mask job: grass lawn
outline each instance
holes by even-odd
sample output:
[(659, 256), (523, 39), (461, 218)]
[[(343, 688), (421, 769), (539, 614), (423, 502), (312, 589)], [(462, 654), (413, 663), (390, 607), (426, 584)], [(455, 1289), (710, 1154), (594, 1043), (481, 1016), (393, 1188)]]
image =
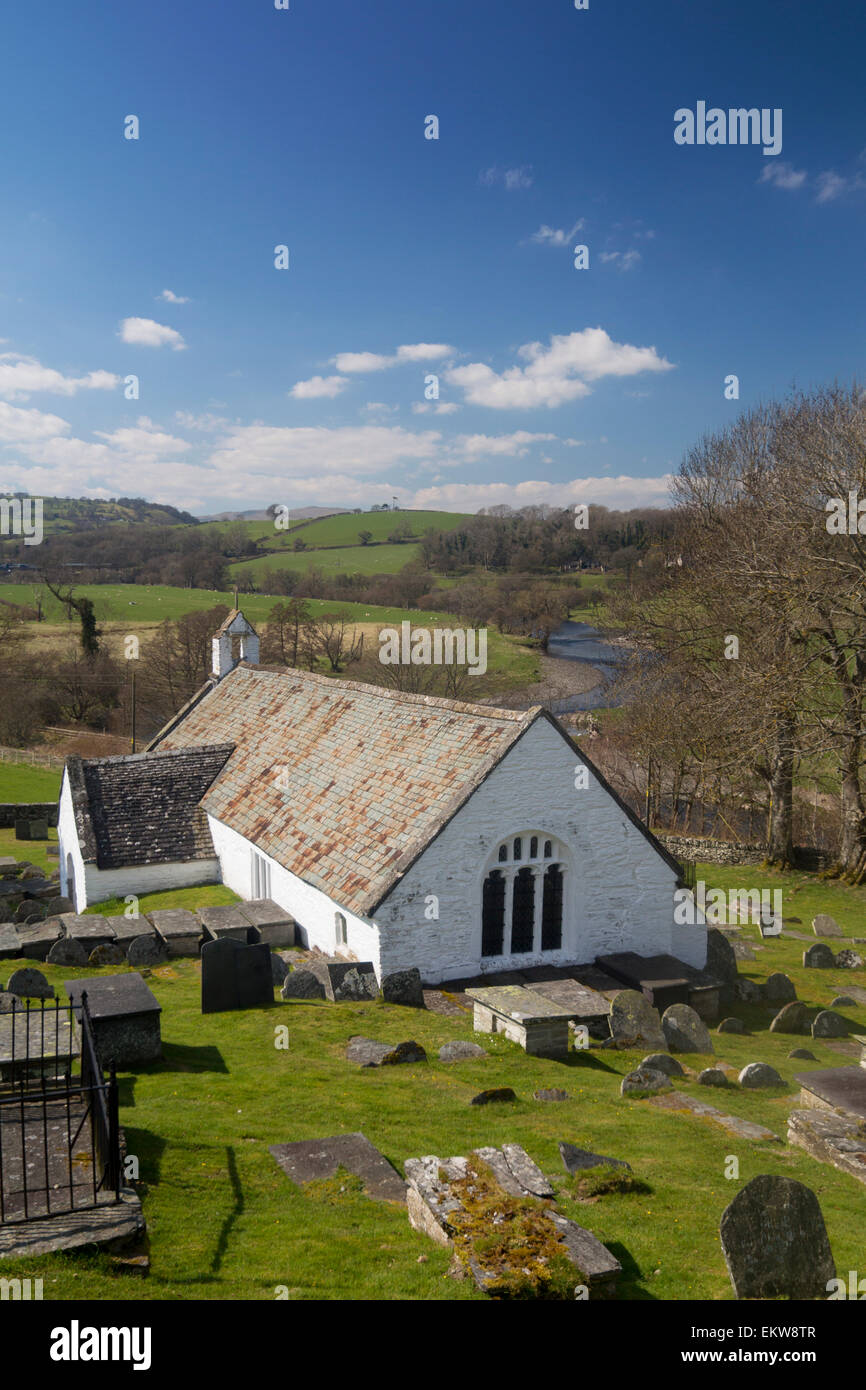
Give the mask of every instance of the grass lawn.
[[(313, 568), (319, 569), (329, 576), (339, 573), (370, 575), (396, 573), (418, 556), (419, 548), (416, 543), (397, 544), (359, 545), (317, 550), (309, 549), (299, 552), (288, 550), (275, 552), (254, 560), (234, 563), (228, 569), (235, 582), (251, 578), (260, 584), (267, 569), (291, 570), (304, 573)], [(431, 574), (430, 581), (431, 587), (438, 580)]]
[(45, 802), (57, 800), (59, 794), (62, 773), (59, 769), (47, 769), (21, 763), (0, 762), (0, 802)]
[(14, 827), (0, 829), (0, 857), (11, 856), (20, 861), (26, 861), (46, 871), (49, 875), (59, 867), (59, 859), (55, 857), (48, 857), (47, 848), (49, 844), (57, 845), (58, 839), (56, 828), (48, 826), (48, 841), (16, 841)]
[[(473, 1037), (470, 1016), (455, 1019), (380, 1003), (275, 1002), (273, 1008), (202, 1017), (199, 1011), (199, 962), (182, 960), (154, 969), (148, 981), (162, 1004), (163, 1062), (122, 1078), (121, 1114), (130, 1152), (138, 1156), (152, 1267), (145, 1281), (117, 1275), (105, 1256), (51, 1256), (4, 1264), (4, 1277), (43, 1277), (46, 1299), (272, 1299), (281, 1284), (293, 1299), (478, 1300), (474, 1286), (445, 1278), (451, 1254), (409, 1228), (405, 1212), (353, 1192), (308, 1195), (291, 1185), (268, 1153), (268, 1145), (360, 1130), (398, 1167), (409, 1156), (465, 1154), (472, 1146), (521, 1142), (559, 1188), (561, 1209), (606, 1242), (623, 1264), (620, 1299), (733, 1299), (717, 1235), (721, 1213), (744, 1183), (760, 1173), (786, 1175), (808, 1184), (819, 1197), (838, 1270), (861, 1267), (866, 1225), (863, 1185), (785, 1144), (752, 1144), (685, 1113), (668, 1113), (618, 1094), (621, 1079), (645, 1054), (594, 1050), (558, 1062), (528, 1056), (502, 1037), (480, 1037), (489, 1057), (448, 1065), (438, 1062), (437, 1049), (447, 1040)], [(787, 1060), (791, 1048), (806, 1043), (824, 1068), (851, 1060), (827, 1043), (768, 1033), (771, 1005), (733, 1008), (752, 1035), (713, 1035), (717, 1058), (740, 1068), (753, 1060), (770, 1062), (784, 1077), (785, 1089), (758, 1092), (706, 1090), (691, 1079), (676, 1088), (785, 1136), (787, 1113), (798, 1103), (794, 1074), (816, 1064)], [(760, 951), (740, 971), (756, 981), (779, 969), (789, 974), (807, 1005), (823, 1008), (863, 972), (803, 970), (802, 943), (782, 938), (761, 943), (755, 926), (744, 933)], [(569, 1197), (557, 1146), (559, 1138), (627, 1160), (650, 1192), (611, 1193), (590, 1204)], [(345, 1061), (348, 1036), (360, 1032), (390, 1043), (413, 1037), (427, 1048), (428, 1064), (361, 1070)], [(857, 893), (816, 881), (790, 885), (800, 903), (833, 912), (853, 932), (861, 906)], [(774, 877), (754, 870), (727, 872), (700, 865), (710, 886), (773, 886)], [(474, 1108), (468, 1103), (477, 1090), (513, 1086), (517, 1104)], [(562, 1086), (572, 1098), (561, 1104), (535, 1102), (534, 1090)], [(866, 1008), (844, 1009), (855, 1031), (866, 1031)], [(77, 973), (66, 967), (43, 967), (54, 986)], [(288, 1026), (289, 1050), (275, 1048), (276, 1028)], [(739, 1179), (724, 1177), (730, 1155), (739, 1159)], [(689, 1056), (681, 1059), (697, 1071), (713, 1059)]]
[[(141, 895), (138, 901), (139, 913), (176, 908), (194, 910), (198, 908), (230, 904), (241, 901), (233, 891), (221, 884), (209, 884), (178, 889), (173, 889)], [(113, 898), (103, 902), (95, 904), (85, 909), (85, 913), (106, 916), (123, 916), (127, 905), (124, 898)]]

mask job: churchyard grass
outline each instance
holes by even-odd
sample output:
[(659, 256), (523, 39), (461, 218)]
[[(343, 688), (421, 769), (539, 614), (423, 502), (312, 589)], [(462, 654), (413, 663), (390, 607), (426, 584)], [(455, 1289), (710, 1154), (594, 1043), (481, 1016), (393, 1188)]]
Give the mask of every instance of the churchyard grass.
[(35, 767), (27, 764), (0, 761), (0, 803), (15, 802), (45, 802), (56, 800), (59, 795), (62, 771), (52, 769)]
[[(208, 884), (177, 889), (170, 889), (141, 895), (138, 900), (140, 913), (177, 908), (192, 910), (204, 907), (232, 904), (241, 900), (233, 891), (221, 884)], [(103, 902), (94, 904), (86, 909), (84, 913), (106, 916), (124, 915), (127, 904), (123, 898), (113, 898)]]
[[(650, 1050), (573, 1052), (565, 1062), (532, 1057), (499, 1035), (479, 1037), (490, 1056), (452, 1064), (439, 1063), (437, 1048), (450, 1039), (474, 1039), (470, 1017), (452, 1018), (381, 1003), (282, 1003), (260, 1010), (200, 1016), (200, 963), (176, 959), (151, 971), (148, 982), (161, 1003), (165, 1060), (122, 1079), (121, 1110), (129, 1151), (139, 1157), (152, 1269), (146, 1280), (119, 1275), (106, 1255), (4, 1262), (4, 1276), (43, 1277), (46, 1298), (151, 1299), (272, 1299), (282, 1284), (292, 1299), (359, 1299), (458, 1300), (482, 1298), (471, 1283), (446, 1278), (450, 1254), (410, 1228), (404, 1210), (369, 1200), (354, 1189), (306, 1195), (291, 1184), (269, 1155), (267, 1145), (361, 1130), (397, 1166), (410, 1156), (466, 1154), (473, 1146), (520, 1142), (558, 1186), (561, 1208), (610, 1247), (623, 1264), (620, 1299), (733, 1299), (719, 1243), (718, 1224), (723, 1210), (747, 1181), (758, 1174), (784, 1175), (806, 1183), (819, 1196), (838, 1270), (862, 1269), (866, 1234), (862, 1184), (786, 1144), (742, 1141), (707, 1120), (619, 1096), (620, 1080)], [(796, 1072), (856, 1060), (853, 1045), (767, 1032), (778, 1006), (737, 1004), (729, 1009), (751, 1029), (751, 1036), (712, 1033), (716, 1057), (680, 1056), (695, 1074), (674, 1087), (729, 1114), (762, 1124), (785, 1141), (787, 1113), (797, 1105)], [(826, 1006), (861, 972), (802, 969), (802, 942), (783, 937), (761, 943), (756, 925), (743, 934), (760, 952), (740, 965), (741, 974), (759, 981), (778, 969), (792, 976), (801, 999), (814, 1010)], [(649, 1191), (613, 1192), (584, 1203), (573, 1197), (557, 1146), (559, 1138), (628, 1161)], [(346, 1040), (355, 1032), (393, 1043), (412, 1037), (427, 1049), (429, 1063), (361, 1070), (345, 1061)], [(716, 1061), (740, 1069), (751, 1061), (768, 1062), (783, 1076), (785, 1090), (752, 1091), (699, 1087), (696, 1072)], [(800, 885), (801, 900), (842, 918), (846, 902), (859, 909), (859, 891), (814, 879)], [(709, 886), (772, 886), (774, 874), (698, 866)], [(472, 1108), (468, 1101), (483, 1088), (513, 1086), (518, 1102)], [(56, 988), (65, 979), (94, 971), (41, 966)], [(571, 1098), (561, 1103), (536, 1102), (534, 1090), (564, 1088)], [(866, 1008), (840, 1009), (855, 1031), (866, 1032)], [(814, 1052), (816, 1064), (787, 1058), (798, 1045)], [(288, 1026), (289, 1048), (276, 1050), (275, 1027)], [(739, 1179), (724, 1176), (731, 1155), (739, 1160)]]
[(11, 856), (20, 861), (26, 861), (41, 869), (45, 870), (49, 875), (59, 868), (59, 861), (57, 857), (50, 857), (46, 851), (49, 844), (57, 845), (58, 839), (56, 828), (48, 826), (48, 840), (21, 841), (16, 839), (14, 827), (0, 828), (0, 857)]

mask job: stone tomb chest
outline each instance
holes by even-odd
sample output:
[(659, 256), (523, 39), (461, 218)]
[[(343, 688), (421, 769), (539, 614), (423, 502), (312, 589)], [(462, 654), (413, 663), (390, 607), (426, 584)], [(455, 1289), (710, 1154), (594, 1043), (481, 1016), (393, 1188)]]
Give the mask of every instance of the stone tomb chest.
[(629, 951), (597, 957), (597, 964), (607, 973), (627, 987), (642, 993), (660, 1013), (672, 1004), (681, 1003), (689, 1005), (706, 1021), (714, 1021), (719, 1015), (719, 983), (673, 956), (664, 954), (645, 957)]
[(97, 1050), (104, 1069), (113, 1063), (120, 1069), (128, 1069), (157, 1060), (162, 1056), (160, 1021), (161, 1006), (141, 975), (135, 971), (117, 975), (87, 978), (64, 982), (64, 989), (79, 1013), (82, 993), (86, 991)]
[(521, 985), (500, 986), (472, 988), (466, 991), (466, 996), (474, 1002), (474, 1031), (493, 1033), (500, 1032), (521, 1046), (528, 1054), (557, 1057), (568, 1055), (569, 1023), (573, 1011)]
[(826, 1069), (822, 1069), (796, 1075), (794, 1079), (801, 1087), (800, 1101), (803, 1106), (844, 1112), (861, 1120), (866, 1120), (866, 1072), (860, 1065)]

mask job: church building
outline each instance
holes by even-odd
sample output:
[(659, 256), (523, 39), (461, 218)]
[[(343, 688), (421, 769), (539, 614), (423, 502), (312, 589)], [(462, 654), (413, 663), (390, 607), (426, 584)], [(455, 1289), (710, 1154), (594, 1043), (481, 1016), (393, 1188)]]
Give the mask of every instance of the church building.
[(63, 884), (79, 912), (90, 903), (172, 887), (221, 881), (244, 899), (272, 898), (295, 918), (299, 943), (374, 964), (378, 976), (415, 966), (430, 984), (489, 971), (589, 962), (602, 953), (670, 954), (699, 969), (706, 963), (706, 927), (675, 922), (675, 890), (682, 885), (682, 868), (619, 798), (555, 718), (541, 707), (512, 711), (327, 677), (301, 670), (258, 666), (258, 637), (236, 609), (215, 636), (213, 676), (140, 755), (67, 761), (61, 792), (59, 823)]

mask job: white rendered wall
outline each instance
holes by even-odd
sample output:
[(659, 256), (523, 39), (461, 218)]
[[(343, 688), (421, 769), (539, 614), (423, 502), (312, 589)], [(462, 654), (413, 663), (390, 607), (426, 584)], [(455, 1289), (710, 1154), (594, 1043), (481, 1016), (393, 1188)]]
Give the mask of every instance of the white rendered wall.
[[(587, 788), (575, 788), (575, 768), (582, 765), (555, 728), (540, 718), (501, 762), (377, 909), (376, 920), (380, 929), (381, 969), (385, 972), (417, 966), (429, 982), (492, 971), (542, 964), (587, 963), (599, 954), (633, 951), (643, 955), (670, 953), (698, 968), (706, 964), (706, 927), (679, 927), (674, 924), (676, 875), (589, 771)], [(481, 958), (481, 906), (483, 881), (501, 840), (530, 833), (547, 834), (567, 847), (563, 904), (563, 945), (561, 950)], [(439, 921), (424, 919), (428, 894), (438, 897)]]
[[(79, 844), (67, 771), (64, 769), (59, 801), (58, 824), (61, 893), (72, 901), (76, 911), (82, 911), (86, 904), (85, 887), (85, 867)], [(66, 856), (72, 854), (74, 869), (74, 883), (67, 882)]]
[[(266, 855), (261, 855), (270, 866), (271, 888), (270, 897), (294, 917), (298, 930), (298, 943), (319, 949), (329, 955), (338, 954), (361, 961), (372, 962), (379, 976), (379, 946), (376, 925), (368, 919), (354, 915), (319, 890), (307, 884)], [(208, 816), (209, 826), (221, 867), (223, 883), (245, 900), (252, 897), (252, 846), (248, 840), (213, 817)], [(345, 945), (337, 947), (335, 915), (340, 911), (346, 920), (347, 938)]]

